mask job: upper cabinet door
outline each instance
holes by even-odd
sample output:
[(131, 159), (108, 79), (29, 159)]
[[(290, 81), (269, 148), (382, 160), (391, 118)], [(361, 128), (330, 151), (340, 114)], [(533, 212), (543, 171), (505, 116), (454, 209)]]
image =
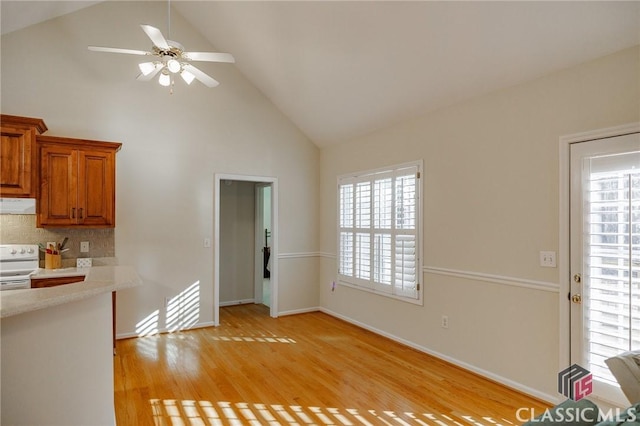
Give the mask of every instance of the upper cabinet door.
[(79, 172), (78, 179), (78, 195), (79, 223), (89, 226), (115, 226), (115, 152), (93, 151), (80, 151), (78, 157)]
[(12, 197), (35, 198), (37, 194), (37, 169), (35, 139), (36, 135), (45, 132), (47, 128), (42, 119), (4, 115), (0, 115), (0, 131), (1, 135), (0, 142), (0, 197)]
[(39, 224), (51, 226), (72, 226), (78, 223), (79, 213), (77, 203), (78, 171), (78, 151), (66, 146), (46, 146), (41, 149), (40, 158), (40, 167), (41, 185), (38, 214)]
[(110, 228), (115, 227), (115, 183), (116, 153), (120, 147), (119, 143), (82, 140), (67, 138), (42, 136), (37, 138), (40, 164), (40, 193), (38, 199), (37, 227)]

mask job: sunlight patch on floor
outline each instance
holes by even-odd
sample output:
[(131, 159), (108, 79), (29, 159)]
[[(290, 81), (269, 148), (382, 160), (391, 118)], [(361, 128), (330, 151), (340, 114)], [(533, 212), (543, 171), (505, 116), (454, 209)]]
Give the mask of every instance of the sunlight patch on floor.
[(452, 425), (513, 426), (513, 422), (506, 419), (495, 419), (491, 417), (476, 417), (469, 415), (456, 414), (457, 420), (452, 415), (435, 413), (396, 412), (388, 410), (361, 410), (353, 408), (344, 409), (313, 406), (306, 407), (271, 404), (219, 401), (215, 403), (208, 401), (161, 399), (150, 399), (155, 426), (220, 426), (227, 425), (236, 426), (249, 425), (330, 426), (356, 426), (360, 425), (371, 426), (383, 425), (396, 426), (448, 426)]
[(293, 339), (285, 337), (261, 337), (239, 336), (209, 336), (208, 338), (212, 340), (218, 341), (231, 342), (249, 342), (272, 343), (295, 343), (297, 342)]

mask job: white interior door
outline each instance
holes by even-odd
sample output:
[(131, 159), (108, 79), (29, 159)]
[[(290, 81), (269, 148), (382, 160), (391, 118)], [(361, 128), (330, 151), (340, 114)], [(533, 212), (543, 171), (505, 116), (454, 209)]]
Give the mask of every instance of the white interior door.
[(571, 199), (570, 237), (571, 277), (570, 291), (571, 309), (571, 362), (589, 370), (593, 376), (594, 397), (625, 406), (627, 401), (604, 362), (607, 358), (626, 351), (640, 349), (640, 133), (572, 144), (570, 149), (571, 167), (570, 195)]

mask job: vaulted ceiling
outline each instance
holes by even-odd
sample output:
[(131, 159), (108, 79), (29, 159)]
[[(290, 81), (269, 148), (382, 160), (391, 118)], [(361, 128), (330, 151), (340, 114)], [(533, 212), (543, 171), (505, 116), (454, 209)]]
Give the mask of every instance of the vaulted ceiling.
[[(181, 15), (218, 50), (234, 54), (237, 68), (253, 83), (316, 144), (324, 146), (349, 140), (419, 114), (445, 107), (470, 98), (517, 84), (640, 44), (640, 2), (598, 1), (539, 2), (375, 1), (282, 1), (174, 1), (170, 4), (173, 10)], [(64, 1), (1, 1), (2, 34), (100, 2)], [(125, 46), (132, 48), (147, 48), (143, 46)]]

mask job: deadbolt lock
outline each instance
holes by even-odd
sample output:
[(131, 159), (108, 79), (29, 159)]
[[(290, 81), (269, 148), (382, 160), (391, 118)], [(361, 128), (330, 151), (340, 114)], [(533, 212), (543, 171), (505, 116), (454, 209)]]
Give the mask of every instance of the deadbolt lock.
[(582, 300), (582, 298), (580, 294), (574, 294), (571, 298), (572, 302), (578, 304), (580, 304)]
[(580, 282), (581, 284), (581, 274), (578, 273), (573, 276), (573, 278), (574, 282), (579, 284)]

